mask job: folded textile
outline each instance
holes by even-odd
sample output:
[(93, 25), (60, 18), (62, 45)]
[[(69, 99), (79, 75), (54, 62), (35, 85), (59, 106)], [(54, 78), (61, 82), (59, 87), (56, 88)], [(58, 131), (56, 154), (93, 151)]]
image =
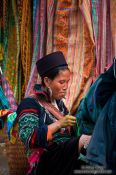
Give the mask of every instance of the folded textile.
[(8, 101), (5, 95), (1, 86), (0, 87), (0, 109), (10, 109), (10, 106)]
[(7, 131), (8, 137), (10, 141), (10, 142), (14, 144), (16, 140), (17, 132), (17, 127), (18, 129), (16, 122), (15, 123), (17, 115), (16, 112), (14, 112), (10, 114), (7, 116)]

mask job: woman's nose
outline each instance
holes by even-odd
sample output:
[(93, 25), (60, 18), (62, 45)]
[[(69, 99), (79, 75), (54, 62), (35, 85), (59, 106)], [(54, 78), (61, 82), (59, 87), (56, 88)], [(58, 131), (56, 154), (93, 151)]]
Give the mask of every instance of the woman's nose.
[(65, 83), (63, 87), (63, 90), (67, 90), (68, 86), (68, 83)]

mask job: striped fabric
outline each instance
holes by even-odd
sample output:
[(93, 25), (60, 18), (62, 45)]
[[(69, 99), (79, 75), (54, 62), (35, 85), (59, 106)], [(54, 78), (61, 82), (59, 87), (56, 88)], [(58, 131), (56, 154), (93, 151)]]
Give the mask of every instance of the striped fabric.
[(70, 20), (70, 24), (69, 29), (70, 29), (69, 33), (70, 33), (69, 37), (68, 46), (68, 52), (67, 56), (71, 71), (73, 72), (73, 76), (71, 81), (70, 82), (69, 88), (68, 93), (69, 91), (69, 97), (67, 94), (67, 99), (66, 103), (72, 113), (74, 114), (77, 107), (81, 99), (87, 91), (90, 86), (92, 79), (92, 72), (94, 61), (94, 55), (93, 51), (94, 47), (93, 35), (91, 27), (89, 27), (92, 22), (90, 16), (91, 16), (90, 5), (91, 4), (87, 3), (89, 1), (80, 1), (78, 5), (73, 7), (77, 8), (73, 11), (71, 11)]
[(113, 47), (113, 51), (112, 55), (115, 56), (116, 56), (116, 11), (115, 13), (116, 5), (116, 1), (111, 0), (111, 12), (110, 10), (111, 14), (111, 27), (112, 33)]
[(17, 10), (16, 1), (11, 1), (5, 0), (3, 4), (3, 17), (4, 31), (3, 36), (4, 46), (3, 63), (2, 68), (5, 75), (5, 76), (10, 84), (10, 85), (12, 88), (14, 94), (17, 99), (18, 99), (20, 95), (19, 94), (21, 88), (20, 87), (19, 81), (20, 79), (20, 74), (19, 65), (20, 67), (19, 60), (19, 50), (20, 52), (19, 43), (19, 31), (18, 18), (18, 14)]
[(3, 33), (3, 0), (1, 0), (0, 3), (0, 62), (3, 58), (3, 37), (2, 39)]
[[(34, 24), (34, 40), (33, 44), (34, 52), (30, 79), (26, 93), (26, 96), (31, 93), (32, 88), (35, 82), (37, 82), (37, 71), (35, 65), (36, 60), (40, 58), (44, 55), (53, 51), (60, 50), (64, 53), (70, 68), (72, 72), (72, 76), (71, 80), (69, 84), (66, 101), (66, 105), (73, 115), (80, 101), (87, 92), (91, 84), (96, 78), (100, 73), (104, 71), (106, 66), (107, 66), (112, 62), (111, 49), (111, 36), (110, 6), (110, 0), (105, 1), (89, 0), (79, 0), (78, 2), (75, 0), (71, 0), (65, 1), (63, 0), (55, 2), (53, 0), (47, 1), (34, 1), (34, 9), (35, 9), (33, 18)], [(37, 44), (39, 44), (38, 51), (37, 48)]]
[[(32, 91), (34, 85), (37, 81), (38, 77), (38, 74), (36, 69), (35, 62), (40, 58), (47, 52), (48, 53), (52, 52), (53, 48), (53, 29), (54, 25), (53, 24), (54, 16), (56, 5), (56, 1), (50, 0), (47, 4), (47, 1), (35, 1), (37, 0), (33, 1), (33, 53), (31, 69), (31, 73), (30, 78), (25, 95), (26, 96), (27, 96), (32, 93), (33, 93), (33, 89)], [(46, 39), (46, 33), (48, 37)], [(45, 39), (47, 43), (45, 44)], [(46, 9), (47, 7), (47, 11), (46, 13)], [(47, 50), (46, 48), (47, 46)]]
[(0, 38), (0, 57), (3, 61), (2, 68), (9, 83), (17, 100), (20, 101), (22, 97), (27, 96), (32, 92), (33, 87), (36, 82), (40, 82), (40, 78), (38, 78), (35, 62), (43, 56), (53, 51), (59, 50), (63, 52), (73, 74), (69, 86), (67, 93), (66, 104), (72, 114), (74, 114), (79, 103), (88, 90), (92, 82), (97, 78), (100, 73), (104, 72), (106, 67), (112, 63), (113, 56), (116, 55), (116, 29), (115, 14), (116, 2), (113, 0), (68, 0), (48, 0), (35, 0), (31, 1), (27, 0), (10, 1), (6, 0), (1, 0), (3, 7), (0, 5), (0, 31), (3, 34)]
[(93, 28), (94, 35), (96, 48), (95, 48), (96, 57), (96, 61), (95, 74), (94, 72), (95, 79), (101, 72), (102, 74), (105, 70), (105, 66), (106, 67), (109, 65), (111, 65), (113, 59), (112, 52), (112, 43), (111, 26), (111, 21), (110, 16), (111, 14), (110, 9), (110, 5), (111, 1), (109, 0), (102, 0), (104, 1), (96, 0), (92, 0), (91, 3), (92, 14)]
[(24, 96), (29, 79), (31, 66), (32, 56), (32, 16), (31, 5), (31, 1), (29, 0), (27, 0), (22, 2), (22, 13), (21, 20), (20, 33), (21, 33), (20, 37), (21, 55), (22, 71), (23, 72), (22, 79), (22, 83), (21, 94)]
[(25, 94), (25, 97), (32, 93), (32, 91), (33, 87), (37, 80), (38, 76), (35, 64), (36, 60), (37, 61), (39, 49), (40, 41), (40, 2), (42, 1), (37, 0), (33, 0), (33, 53), (32, 57), (31, 70), (30, 78), (29, 80)]

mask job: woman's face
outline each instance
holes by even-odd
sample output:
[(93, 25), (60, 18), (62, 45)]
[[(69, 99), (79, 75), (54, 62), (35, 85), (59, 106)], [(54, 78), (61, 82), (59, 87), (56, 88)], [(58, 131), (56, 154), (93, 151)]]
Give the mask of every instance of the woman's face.
[(67, 69), (59, 71), (59, 74), (53, 79), (55, 80), (50, 80), (49, 78), (49, 87), (51, 88), (52, 92), (52, 98), (55, 99), (61, 99), (65, 97), (68, 86), (68, 83), (70, 79), (70, 71)]

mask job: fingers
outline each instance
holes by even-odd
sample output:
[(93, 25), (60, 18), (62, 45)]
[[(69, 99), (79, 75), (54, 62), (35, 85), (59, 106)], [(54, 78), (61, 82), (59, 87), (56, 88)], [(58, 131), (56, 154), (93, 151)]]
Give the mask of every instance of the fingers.
[(69, 126), (74, 126), (76, 123), (76, 117), (69, 115), (67, 115), (65, 116)]
[(83, 145), (83, 146), (87, 147), (88, 143), (89, 144), (91, 137), (90, 135), (85, 135), (83, 134), (80, 138), (80, 140)]
[(70, 115), (66, 115), (65, 117), (70, 120), (75, 121), (76, 121), (76, 117)]
[(73, 126), (76, 124), (76, 117), (70, 115), (66, 115), (66, 116), (61, 119), (60, 118), (61, 125), (62, 127)]

